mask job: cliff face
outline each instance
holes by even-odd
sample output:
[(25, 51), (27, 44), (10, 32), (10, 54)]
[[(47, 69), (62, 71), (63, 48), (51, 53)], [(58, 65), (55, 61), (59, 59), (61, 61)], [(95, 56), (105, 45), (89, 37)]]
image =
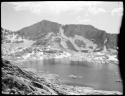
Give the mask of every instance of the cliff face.
[[(34, 45), (38, 45), (47, 46), (51, 43), (52, 46), (52, 43), (56, 43), (56, 45), (58, 45), (62, 48), (68, 50), (85, 52), (83, 51), (93, 51), (97, 49), (101, 50), (99, 51), (103, 50), (103, 49), (105, 45), (107, 49), (116, 49), (117, 45), (117, 34), (111, 34), (107, 33), (103, 30), (98, 29), (91, 25), (74, 24), (62, 25), (55, 22), (52, 22), (47, 20), (43, 20), (43, 21), (37, 23), (30, 26), (24, 28), (14, 33), (26, 39), (29, 39), (35, 41)], [(60, 40), (57, 42), (56, 38)]]

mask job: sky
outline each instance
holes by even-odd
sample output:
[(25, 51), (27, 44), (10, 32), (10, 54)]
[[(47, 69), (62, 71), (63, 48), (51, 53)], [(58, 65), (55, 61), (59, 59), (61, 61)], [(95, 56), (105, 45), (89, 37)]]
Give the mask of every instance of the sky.
[(56, 22), (62, 24), (87, 24), (92, 25), (97, 28), (103, 30), (104, 30), (108, 33), (119, 33), (120, 28), (123, 14), (123, 2), (117, 2), (95, 1), (40, 1), (35, 2), (31, 1), (33, 2), (2, 2), (1, 5), (1, 27), (2, 27), (9, 30), (16, 31), (27, 26), (34, 24), (43, 20), (48, 20)]

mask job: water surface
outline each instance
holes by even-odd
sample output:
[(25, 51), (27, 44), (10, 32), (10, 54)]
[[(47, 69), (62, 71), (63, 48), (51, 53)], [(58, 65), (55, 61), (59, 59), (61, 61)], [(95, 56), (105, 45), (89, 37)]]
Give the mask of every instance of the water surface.
[[(86, 86), (91, 87), (95, 89), (105, 90), (114, 91), (121, 91), (122, 93), (122, 83), (118, 82), (115, 81), (120, 80), (120, 77), (118, 65), (112, 64), (89, 64), (85, 62), (73, 61), (67, 60), (69, 59), (63, 58), (65, 59), (52, 59), (34, 60), (26, 61), (22, 63), (21, 67), (30, 68), (31, 68), (37, 72), (39, 74), (44, 71), (45, 72), (51, 73), (54, 74), (58, 74), (63, 82), (63, 83), (76, 86)], [(71, 78), (71, 75), (77, 76), (77, 78)]]

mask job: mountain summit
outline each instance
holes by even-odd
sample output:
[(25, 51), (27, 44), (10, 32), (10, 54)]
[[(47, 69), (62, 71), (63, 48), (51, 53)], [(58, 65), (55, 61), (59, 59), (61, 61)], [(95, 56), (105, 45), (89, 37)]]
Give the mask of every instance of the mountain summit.
[(66, 50), (77, 51), (85, 52), (92, 51), (103, 50), (105, 45), (106, 49), (116, 49), (117, 47), (117, 35), (119, 34), (110, 34), (103, 30), (98, 29), (91, 25), (77, 24), (68, 24), (64, 25), (54, 22), (46, 20), (43, 20), (39, 22), (27, 27), (21, 29), (14, 33), (26, 39), (35, 41), (34, 46), (35, 44), (39, 45), (44, 46), (52, 45), (60, 47)]

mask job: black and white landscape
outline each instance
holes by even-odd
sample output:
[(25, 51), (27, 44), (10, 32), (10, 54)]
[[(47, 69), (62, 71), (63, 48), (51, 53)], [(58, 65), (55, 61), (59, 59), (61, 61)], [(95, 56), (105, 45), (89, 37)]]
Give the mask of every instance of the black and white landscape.
[(2, 68), (2, 94), (9, 94), (32, 95), (119, 95), (123, 94), (122, 81), (119, 70), (118, 49), (118, 38), (123, 12), (123, 6), (122, 2), (102, 2), (82, 1), (76, 2), (66, 1), (68, 2), (60, 1), (50, 2), (2, 2), (1, 11), (1, 16), (2, 24), (1, 28), (2, 46), (2, 60), (3, 64), (1, 70)]

